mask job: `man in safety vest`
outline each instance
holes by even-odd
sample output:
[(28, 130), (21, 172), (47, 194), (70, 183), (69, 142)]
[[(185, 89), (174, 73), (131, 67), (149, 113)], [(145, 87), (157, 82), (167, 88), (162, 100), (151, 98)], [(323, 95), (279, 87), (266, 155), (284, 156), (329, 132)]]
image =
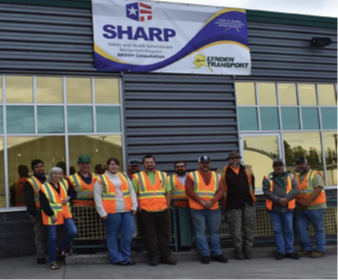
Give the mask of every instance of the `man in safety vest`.
[[(326, 241), (323, 223), (323, 218), (326, 207), (327, 209), (325, 191), (323, 187), (324, 183), (323, 175), (320, 172), (310, 169), (306, 158), (302, 157), (297, 159), (295, 171), (300, 173), (296, 178), (299, 192), (296, 198), (297, 209), (296, 212), (296, 228), (300, 241), (302, 249), (298, 254), (301, 257), (309, 256), (313, 258), (324, 257)], [(315, 232), (316, 242), (316, 250), (312, 251), (312, 245), (307, 231), (309, 223), (312, 224)]]
[(139, 159), (135, 158), (131, 158), (133, 159), (129, 159), (128, 164), (128, 170), (127, 174), (131, 181), (133, 179), (133, 175), (139, 172), (140, 167), (140, 163), (141, 163)]
[(176, 261), (172, 255), (169, 246), (169, 214), (168, 210), (170, 203), (170, 190), (165, 185), (167, 177), (166, 173), (155, 169), (156, 164), (155, 159), (152, 155), (146, 155), (143, 159), (144, 171), (134, 174), (132, 181), (135, 191), (138, 197), (139, 212), (141, 213), (141, 218), (143, 226), (145, 242), (149, 257), (149, 266), (156, 266), (160, 262), (172, 265), (176, 265)]
[[(254, 192), (255, 188), (254, 175), (250, 166), (241, 165), (240, 162), (241, 157), (238, 151), (231, 151), (227, 159), (229, 164), (217, 170), (222, 175), (222, 181), (224, 188), (224, 194), (222, 202), (222, 206), (225, 211), (230, 231), (230, 235), (232, 239), (232, 243), (235, 248), (234, 253), (234, 257), (239, 260), (252, 258), (251, 249), (252, 248), (255, 234), (256, 211), (255, 206), (256, 198)], [(242, 236), (242, 228), (243, 230), (243, 239)]]
[(208, 229), (212, 253), (212, 260), (219, 262), (226, 263), (227, 259), (222, 254), (220, 243), (219, 231), (221, 218), (219, 206), (219, 201), (222, 197), (223, 193), (223, 188), (220, 174), (210, 170), (211, 160), (209, 156), (203, 155), (198, 158), (199, 169), (189, 174), (186, 179), (185, 184), (186, 193), (189, 198), (189, 204), (191, 211), (192, 222), (196, 238), (196, 244), (200, 252), (201, 258), (201, 263), (206, 264), (210, 263), (210, 255), (209, 248), (205, 232), (207, 225)]
[(175, 206), (178, 207), (189, 207), (188, 198), (185, 193), (185, 181), (188, 174), (186, 171), (186, 163), (182, 161), (178, 161), (174, 163), (175, 173), (173, 174), (168, 176), (167, 181), (168, 188), (172, 189), (171, 190), (171, 198), (174, 199), (186, 199), (186, 201), (175, 201)]
[(274, 233), (274, 237), (277, 247), (277, 253), (275, 257), (276, 260), (281, 260), (285, 257), (293, 259), (299, 259), (298, 255), (294, 252), (293, 242), (294, 244), (293, 217), (293, 213), (295, 206), (295, 197), (298, 192), (298, 186), (296, 181), (292, 175), (284, 171), (284, 163), (281, 158), (273, 159), (273, 166), (274, 172), (264, 176), (263, 181), (263, 191), (266, 198), (266, 207), (269, 213), (271, 226)]
[[(91, 164), (91, 160), (89, 156), (84, 154), (85, 155), (80, 155), (77, 162), (78, 162), (79, 171), (74, 174), (69, 176), (69, 181), (77, 192), (76, 198), (73, 203), (74, 206), (95, 206), (94, 201), (89, 199), (93, 199), (93, 190), (96, 179), (96, 175), (90, 172)], [(85, 199), (80, 201), (79, 198)]]
[(44, 164), (42, 160), (36, 159), (31, 162), (31, 167), (33, 171), (33, 176), (28, 179), (27, 180), (24, 186), (25, 202), (27, 207), (27, 211), (31, 218), (34, 225), (35, 242), (37, 253), (37, 264), (43, 264), (46, 262), (45, 257), (45, 249), (46, 229), (42, 222), (41, 212), (38, 192), (42, 185), (46, 180), (46, 176), (44, 170)]

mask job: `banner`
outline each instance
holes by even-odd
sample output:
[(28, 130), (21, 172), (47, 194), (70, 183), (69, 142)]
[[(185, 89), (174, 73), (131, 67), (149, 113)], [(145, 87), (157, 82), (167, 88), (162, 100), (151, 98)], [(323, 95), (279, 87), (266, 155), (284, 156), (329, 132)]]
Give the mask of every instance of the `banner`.
[(158, 2), (123, 0), (92, 0), (94, 44), (94, 58), (96, 71), (130, 72), (192, 73), (196, 74), (229, 75), (250, 75), (251, 66), (250, 51), (248, 41), (246, 15), (244, 10)]

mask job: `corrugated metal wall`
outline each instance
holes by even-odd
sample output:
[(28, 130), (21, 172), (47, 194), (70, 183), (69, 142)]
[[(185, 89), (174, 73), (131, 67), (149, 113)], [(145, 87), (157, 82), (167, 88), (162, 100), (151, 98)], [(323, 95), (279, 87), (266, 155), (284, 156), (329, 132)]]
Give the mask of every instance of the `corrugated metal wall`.
[[(215, 160), (214, 167), (218, 167), (230, 150), (238, 148), (238, 139), (233, 79), (228, 76), (176, 75), (154, 74), (127, 74), (121, 76), (124, 90), (125, 122), (125, 136), (127, 157), (136, 156), (141, 158), (147, 153), (152, 153), (156, 158), (159, 168), (169, 171), (173, 169), (173, 162), (178, 159), (188, 161), (189, 168), (193, 169), (197, 167), (197, 160), (198, 156), (205, 153)], [(92, 30), (91, 10), (87, 9), (82, 9), (51, 7), (40, 7), (0, 3), (0, 68), (3, 73), (45, 73), (95, 75), (112, 75), (108, 73), (97, 73), (93, 67)]]
[[(251, 52), (252, 64), (252, 75), (249, 77), (236, 77), (236, 80), (270, 80), (279, 81), (283, 80), (294, 81), (331, 82), (337, 81), (337, 30), (333, 29), (314, 27), (272, 24), (270, 23), (264, 23), (248, 22), (249, 43)], [(334, 44), (323, 47), (310, 47), (310, 41), (312, 37), (330, 37)]]

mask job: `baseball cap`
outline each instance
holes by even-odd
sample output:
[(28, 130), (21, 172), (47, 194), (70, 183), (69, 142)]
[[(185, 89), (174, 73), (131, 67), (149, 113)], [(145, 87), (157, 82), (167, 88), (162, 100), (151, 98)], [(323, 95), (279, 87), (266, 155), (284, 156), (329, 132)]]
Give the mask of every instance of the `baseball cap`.
[(201, 156), (198, 158), (198, 162), (211, 162), (211, 160), (209, 156), (205, 155), (202, 156)]
[(129, 165), (140, 165), (140, 160), (136, 158), (131, 158), (133, 159), (129, 159), (128, 164)]
[(302, 163), (307, 163), (307, 162), (306, 158), (302, 157), (298, 157), (300, 158), (297, 158), (296, 163), (297, 164), (301, 162)]
[(282, 163), (284, 165), (283, 159), (279, 158), (275, 158), (273, 161), (273, 164), (278, 163)]

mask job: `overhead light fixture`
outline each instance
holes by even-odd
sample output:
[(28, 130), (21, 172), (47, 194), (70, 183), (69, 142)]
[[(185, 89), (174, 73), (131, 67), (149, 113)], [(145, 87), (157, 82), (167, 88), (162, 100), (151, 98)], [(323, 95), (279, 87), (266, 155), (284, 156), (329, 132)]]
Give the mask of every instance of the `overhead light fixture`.
[(328, 37), (313, 37), (311, 40), (311, 46), (322, 47), (332, 44), (332, 40)]

